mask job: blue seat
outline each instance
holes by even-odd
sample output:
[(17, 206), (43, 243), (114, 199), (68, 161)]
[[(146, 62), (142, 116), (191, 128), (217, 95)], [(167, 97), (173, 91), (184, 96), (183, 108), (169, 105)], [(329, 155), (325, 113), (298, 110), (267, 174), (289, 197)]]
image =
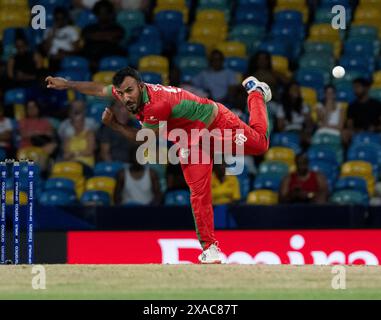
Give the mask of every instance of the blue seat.
[(321, 93), (324, 87), (325, 82), (323, 73), (318, 71), (319, 70), (303, 69), (299, 69), (297, 72), (296, 76), (296, 80), (298, 81), (301, 86), (310, 87), (311, 87), (318, 91), (318, 93)]
[(375, 68), (375, 61), (373, 57), (366, 56), (365, 54), (362, 54), (358, 55), (345, 55), (339, 59), (339, 64), (342, 66), (346, 69), (352, 70), (353, 71), (357, 71), (361, 73), (365, 73), (368, 78), (372, 72), (373, 74), (373, 72)]
[(341, 87), (336, 90), (336, 95), (337, 101), (342, 102), (352, 103), (355, 99), (355, 96), (352, 87)]
[(338, 167), (334, 165), (330, 162), (322, 160), (313, 160), (309, 162), (309, 166), (310, 170), (322, 173), (329, 180), (335, 181), (338, 175)]
[(248, 65), (248, 61), (246, 58), (232, 57), (227, 57), (229, 58), (225, 58), (225, 67), (230, 69), (236, 72), (242, 73), (243, 74), (247, 72)]
[(90, 10), (86, 9), (83, 9), (77, 16), (75, 20), (75, 24), (81, 29), (82, 29), (92, 24), (98, 23), (97, 22), (97, 18), (95, 14)]
[(113, 177), (115, 178), (118, 172), (124, 168), (124, 164), (122, 162), (114, 161), (103, 161), (105, 162), (100, 162), (95, 164), (94, 171), (94, 176), (106, 176)]
[(171, 191), (165, 194), (165, 205), (185, 205), (189, 206), (190, 204), (190, 195), (189, 191), (181, 190), (177, 191)]
[(281, 22), (282, 23), (276, 23), (272, 26), (270, 34), (273, 37), (285, 37), (289, 39), (291, 40), (289, 41), (301, 41), (304, 39), (305, 35), (304, 29), (303, 25), (299, 26)]
[(301, 152), (300, 142), (300, 138), (298, 134), (293, 132), (282, 132), (280, 133), (274, 133), (271, 137), (270, 141), (272, 146), (281, 146), (290, 148), (294, 150), (295, 154), (297, 154)]
[(281, 183), (283, 177), (281, 175), (267, 174), (259, 174), (256, 178), (254, 182), (253, 188), (256, 190), (263, 189), (271, 190), (277, 192), (279, 191)]
[(58, 77), (62, 77), (68, 80), (73, 81), (89, 81), (90, 79), (90, 73), (86, 73), (82, 72), (79, 70), (62, 70), (64, 71), (60, 71), (55, 75)]
[(272, 55), (277, 55), (284, 56), (290, 58), (291, 56), (290, 50), (287, 42), (283, 41), (278, 41), (273, 39), (269, 39), (264, 41), (260, 44), (259, 49), (260, 50), (268, 52)]
[(182, 12), (178, 11), (168, 10), (164, 10), (157, 13), (154, 18), (154, 23), (156, 27), (160, 30), (163, 41), (167, 44), (172, 44), (177, 43), (179, 32), (184, 26), (183, 20), (183, 16)]
[(100, 123), (102, 118), (102, 115), (104, 111), (107, 106), (108, 105), (103, 102), (98, 102), (96, 101), (90, 104), (89, 104), (86, 110), (86, 115), (91, 118), (95, 120), (96, 122)]
[(331, 196), (330, 201), (331, 202), (335, 204), (342, 205), (360, 205), (367, 206), (369, 203), (369, 199), (367, 194), (359, 191), (353, 190), (339, 190), (341, 191), (337, 191)]
[(69, 70), (79, 71), (80, 70), (85, 72), (89, 72), (89, 62), (86, 58), (79, 56), (66, 56), (68, 57), (64, 57), (61, 63), (61, 69), (66, 71)]
[(329, 147), (329, 146), (320, 145), (316, 145), (309, 148), (308, 153), (308, 157), (310, 161), (320, 160), (326, 162), (333, 164), (334, 166), (338, 166), (337, 157), (336, 153), (334, 149)]
[(267, 0), (238, 0), (237, 2), (238, 6), (256, 6), (256, 8), (260, 9), (258, 8), (264, 9), (262, 8), (267, 8)]
[(125, 34), (123, 42), (126, 47), (128, 47), (128, 41), (129, 43), (131, 37), (136, 37), (134, 36), (138, 35), (139, 31), (145, 24), (145, 17), (143, 12), (139, 10), (122, 10), (117, 13), (117, 17), (116, 18), (119, 25), (123, 27)]
[(161, 40), (161, 35), (160, 31), (158, 27), (154, 25), (147, 25), (143, 26), (139, 33), (139, 41), (141, 42), (145, 42), (156, 41)]
[(139, 59), (147, 55), (160, 55), (162, 51), (162, 45), (161, 41), (156, 39), (157, 40), (148, 41), (144, 41), (135, 43), (129, 46), (129, 60), (131, 65), (137, 67), (138, 65)]
[(5, 97), (4, 101), (6, 105), (11, 104), (25, 104), (26, 102), (26, 90), (22, 88), (17, 88), (15, 89), (7, 90), (5, 93)]
[(299, 25), (299, 26), (303, 25), (303, 16), (301, 12), (293, 10), (283, 10), (276, 12), (274, 15), (274, 21), (276, 24), (281, 23), (291, 25)]
[(75, 184), (73, 180), (64, 178), (48, 178), (50, 179), (46, 180), (44, 189), (47, 190), (60, 189), (58, 190), (66, 191), (70, 193), (71, 192), (75, 193)]
[(381, 145), (381, 134), (372, 132), (363, 132), (355, 134), (352, 140), (352, 145), (373, 144), (371, 143)]
[(374, 176), (377, 177), (379, 176), (379, 169), (381, 165), (381, 146), (377, 145), (370, 144), (366, 144), (364, 145), (351, 145), (348, 151), (347, 155), (347, 159), (348, 161), (353, 160), (360, 160), (368, 162), (372, 164), (373, 172)]
[(197, 56), (206, 57), (206, 49), (204, 45), (200, 43), (184, 42), (185, 43), (181, 43), (178, 48), (177, 53), (180, 56)]
[(162, 84), (163, 82), (163, 80), (161, 74), (154, 72), (141, 72), (140, 74), (143, 82), (147, 83), (156, 84)]
[(346, 190), (357, 190), (362, 192), (363, 193), (368, 194), (368, 192), (367, 183), (365, 179), (360, 177), (343, 177), (338, 179), (335, 186), (335, 191)]
[(359, 25), (357, 26), (351, 26), (349, 33), (348, 39), (357, 38), (357, 39), (361, 38), (365, 40), (371, 40), (373, 41), (378, 39), (378, 30), (377, 28), (373, 26), (363, 25)]
[(322, 0), (321, 2), (321, 6), (327, 7), (331, 7), (331, 8), (336, 5), (341, 5), (345, 7), (350, 7), (350, 3), (349, 0)]
[(99, 71), (116, 71), (125, 67), (128, 65), (128, 61), (127, 61), (126, 57), (120, 56), (108, 56), (110, 57), (105, 57), (100, 60), (99, 65)]
[(276, 161), (264, 161), (260, 164), (259, 169), (259, 174), (262, 175), (273, 175), (282, 177), (286, 176), (289, 172), (289, 168), (288, 165), (282, 162)]
[(111, 205), (111, 201), (110, 196), (107, 192), (103, 191), (98, 191), (90, 190), (84, 192), (81, 197), (80, 202), (85, 205), (92, 204), (104, 206), (108, 206)]
[(181, 72), (185, 71), (190, 74), (195, 75), (202, 71), (208, 67), (208, 62), (206, 58), (198, 56), (183, 56), (185, 57), (180, 57), (178, 61), (178, 66)]
[(64, 191), (62, 190), (54, 189), (52, 190), (47, 190), (43, 192), (42, 193), (39, 198), (39, 201), (41, 205), (50, 206), (66, 206), (75, 205), (76, 203), (76, 198), (75, 194)]
[(241, 6), (239, 7), (238, 7), (236, 12), (234, 22), (235, 20), (235, 24), (244, 24), (244, 23), (256, 25), (267, 25), (268, 19), (268, 11), (266, 10), (258, 10), (255, 8), (250, 7), (252, 6)]

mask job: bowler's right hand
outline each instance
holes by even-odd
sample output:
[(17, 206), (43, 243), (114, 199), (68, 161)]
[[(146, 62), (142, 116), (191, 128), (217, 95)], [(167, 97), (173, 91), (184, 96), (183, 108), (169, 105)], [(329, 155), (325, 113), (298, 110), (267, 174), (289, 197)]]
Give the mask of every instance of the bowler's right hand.
[(47, 83), (47, 88), (60, 90), (64, 90), (69, 88), (68, 83), (69, 82), (65, 79), (60, 77), (56, 77), (48, 76), (45, 80)]

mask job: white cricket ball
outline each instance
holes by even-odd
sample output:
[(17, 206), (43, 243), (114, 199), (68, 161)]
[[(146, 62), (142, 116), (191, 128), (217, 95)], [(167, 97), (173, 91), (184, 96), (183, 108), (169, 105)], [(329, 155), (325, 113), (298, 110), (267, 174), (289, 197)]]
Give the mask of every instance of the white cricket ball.
[(335, 78), (340, 78), (344, 77), (345, 73), (345, 69), (341, 66), (337, 66), (333, 68), (332, 73)]

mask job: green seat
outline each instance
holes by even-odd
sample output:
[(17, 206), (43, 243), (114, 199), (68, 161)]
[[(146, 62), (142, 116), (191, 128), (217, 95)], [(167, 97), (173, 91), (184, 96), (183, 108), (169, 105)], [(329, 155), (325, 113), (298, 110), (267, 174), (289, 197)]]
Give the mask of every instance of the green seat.
[(230, 1), (224, 0), (200, 0), (199, 3), (198, 8), (196, 9), (200, 10), (209, 9), (213, 9), (223, 11), (225, 12), (225, 15), (228, 22), (230, 15), (230, 10), (231, 8)]
[(324, 53), (308, 53), (306, 54), (305, 54), (300, 58), (299, 65), (300, 68), (312, 68), (323, 69), (327, 71), (330, 71), (334, 65), (334, 58), (332, 55)]
[(370, 40), (377, 40), (378, 38), (378, 30), (377, 28), (373, 26), (363, 25), (360, 25), (356, 26), (352, 26), (349, 32), (349, 34), (348, 39), (357, 38), (365, 39)]
[(334, 45), (333, 47), (332, 43), (327, 42), (311, 41), (306, 41), (304, 45), (304, 49), (306, 54), (309, 53), (319, 54), (323, 53), (331, 56), (334, 57)]
[(343, 78), (339, 79), (334, 79), (332, 84), (336, 86), (342, 83), (352, 84), (352, 81), (356, 79), (357, 78), (361, 77), (362, 75), (360, 72), (356, 71), (354, 71), (346, 70), (345, 76)]
[(315, 19), (314, 23), (318, 24), (321, 23), (328, 24), (326, 23), (331, 24), (332, 20), (335, 15), (331, 12), (330, 8), (321, 8), (317, 10), (315, 15)]
[(369, 201), (368, 196), (364, 193), (359, 191), (353, 190), (343, 190), (335, 192), (331, 197), (329, 201), (335, 204), (344, 205), (368, 205)]
[(283, 177), (288, 174), (289, 170), (289, 169), (288, 165), (282, 162), (276, 161), (266, 161), (262, 162), (259, 168), (259, 173), (262, 174), (270, 174), (270, 175), (274, 174), (274, 175)]
[(122, 10), (124, 11), (120, 11), (117, 15), (117, 22), (122, 26), (125, 31), (125, 35), (124, 42), (126, 43), (130, 38), (134, 29), (142, 26), (145, 25), (145, 17), (143, 13), (143, 12), (136, 10)]
[(342, 163), (344, 158), (344, 154), (342, 148), (341, 137), (337, 135), (325, 133), (317, 133), (313, 135), (311, 144), (312, 146), (317, 145), (323, 145), (331, 149), (335, 152), (336, 156), (336, 159), (338, 163)]
[(178, 62), (178, 66), (181, 71), (187, 70), (189, 71), (190, 70), (194, 71), (193, 74), (198, 74), (196, 73), (200, 72), (208, 67), (208, 62), (206, 58), (197, 56), (182, 56), (184, 57), (180, 57)]
[(370, 97), (371, 97), (380, 101), (381, 103), (381, 88), (372, 88), (370, 91)]
[(266, 28), (247, 24), (241, 24), (233, 27), (229, 34), (228, 39), (234, 41), (238, 41), (244, 43), (246, 47), (249, 54), (252, 54), (256, 52), (262, 40), (265, 35), (265, 29)]

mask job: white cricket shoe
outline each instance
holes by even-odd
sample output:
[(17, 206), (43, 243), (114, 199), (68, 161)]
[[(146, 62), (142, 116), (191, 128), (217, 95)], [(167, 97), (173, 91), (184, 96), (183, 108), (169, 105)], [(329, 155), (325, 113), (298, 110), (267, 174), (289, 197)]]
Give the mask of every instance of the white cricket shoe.
[(220, 264), (222, 263), (222, 259), (220, 254), (221, 252), (217, 245), (216, 244), (212, 244), (208, 249), (204, 250), (200, 256), (198, 258), (200, 263), (203, 264)]
[(265, 82), (261, 82), (253, 76), (249, 76), (249, 77), (245, 79), (242, 83), (243, 86), (246, 90), (248, 94), (256, 90), (259, 90), (263, 95), (266, 103), (270, 101), (272, 98), (272, 93), (270, 88)]

